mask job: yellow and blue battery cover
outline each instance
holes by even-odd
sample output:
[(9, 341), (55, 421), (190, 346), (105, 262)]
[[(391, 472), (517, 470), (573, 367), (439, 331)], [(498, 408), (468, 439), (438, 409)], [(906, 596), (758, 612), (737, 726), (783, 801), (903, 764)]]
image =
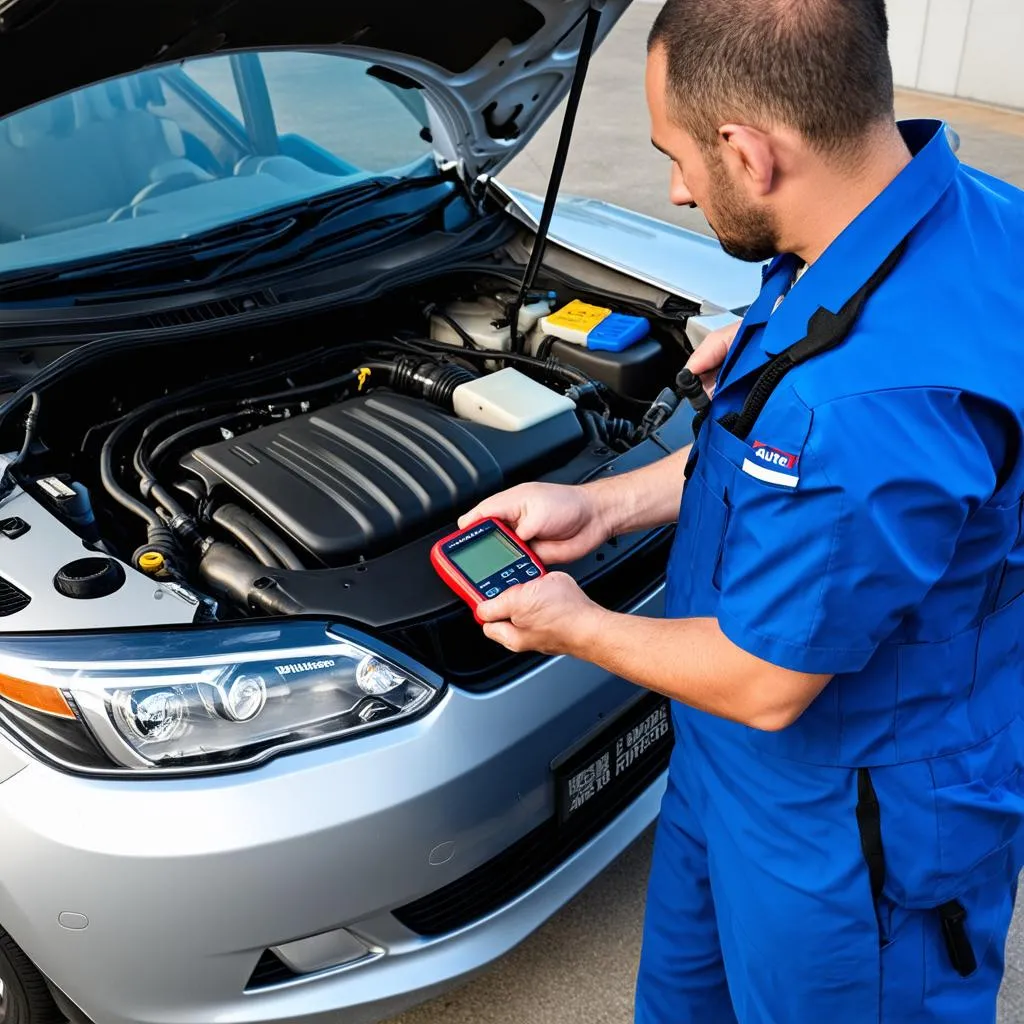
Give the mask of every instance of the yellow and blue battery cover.
[(647, 338), (650, 327), (648, 320), (642, 317), (615, 313), (611, 313), (592, 329), (587, 336), (586, 347), (590, 350), (620, 352)]
[(544, 335), (556, 337), (581, 346), (586, 346), (588, 337), (595, 328), (613, 313), (610, 309), (593, 305), (578, 300), (574, 300), (548, 316), (544, 317), (540, 320), (540, 328)]
[(593, 350), (601, 351), (620, 352), (647, 338), (650, 326), (646, 318), (615, 313), (610, 309), (577, 300), (573, 301), (540, 320), (541, 333)]

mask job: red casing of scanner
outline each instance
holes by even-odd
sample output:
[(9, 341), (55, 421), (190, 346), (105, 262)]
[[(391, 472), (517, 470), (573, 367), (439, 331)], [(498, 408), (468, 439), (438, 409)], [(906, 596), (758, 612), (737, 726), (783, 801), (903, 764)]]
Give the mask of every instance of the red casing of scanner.
[(512, 530), (499, 520), (491, 518), (486, 518), (475, 521), (462, 529), (452, 532), (435, 543), (431, 548), (430, 559), (435, 570), (444, 582), (471, 608), (475, 620), (482, 625), (477, 609), (486, 599), (462, 574), (448, 558), (443, 549), (449, 542), (485, 523), (492, 523), (518, 547), (526, 557), (530, 558), (538, 570), (537, 580), (548, 573), (546, 568), (531, 550)]

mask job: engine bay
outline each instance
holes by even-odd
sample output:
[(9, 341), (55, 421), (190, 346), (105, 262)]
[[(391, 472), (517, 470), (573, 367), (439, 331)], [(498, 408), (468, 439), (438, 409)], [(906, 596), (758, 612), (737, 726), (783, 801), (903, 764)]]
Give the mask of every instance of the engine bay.
[[(188, 495), (194, 478), (203, 487), (194, 510), (239, 540), (267, 566), (293, 568), (334, 566), (379, 554), (472, 506), (475, 501), (530, 472), (541, 470), (557, 455), (579, 445), (583, 433), (573, 412), (519, 431), (506, 431), (460, 419), (425, 402), (383, 388), (276, 422), (239, 436), (194, 449), (181, 459), (179, 488)], [(255, 524), (256, 513), (281, 533), (270, 545), (253, 543), (263, 532)]]
[[(382, 632), (421, 656), (479, 663), (480, 636), (454, 654), (443, 638), (444, 623), (467, 617), (429, 566), (428, 546), (475, 502), (496, 491), (532, 478), (571, 482), (660, 458), (674, 443), (660, 436), (649, 413), (686, 358), (684, 316), (663, 318), (628, 300), (617, 308), (642, 337), (614, 352), (559, 337), (555, 314), (571, 302), (610, 302), (564, 286), (533, 294), (520, 315), (518, 345), (502, 318), (509, 292), (501, 280), (445, 281), (369, 304), (252, 331), (227, 331), (204, 341), (159, 343), (90, 364), (31, 394), (31, 407), (6, 418), (5, 435), (22, 445), (5, 476), (80, 539), (98, 577), (103, 559), (122, 567), (136, 588), (138, 576), (193, 602), (196, 622), (279, 615), (326, 616)], [(579, 579), (603, 577), (648, 538), (621, 539), (576, 570)], [(88, 604), (96, 627), (132, 625), (111, 620), (110, 584), (84, 582), (71, 597)], [(27, 594), (39, 594), (41, 581), (16, 581)], [(652, 570), (637, 569), (636, 585), (650, 586)], [(38, 570), (53, 579), (58, 566)]]

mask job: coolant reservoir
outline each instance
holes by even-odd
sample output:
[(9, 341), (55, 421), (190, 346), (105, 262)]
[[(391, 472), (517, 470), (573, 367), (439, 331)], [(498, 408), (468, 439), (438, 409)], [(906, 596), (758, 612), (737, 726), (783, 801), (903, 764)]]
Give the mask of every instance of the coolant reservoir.
[[(511, 332), (505, 320), (507, 307), (496, 298), (483, 297), (478, 299), (453, 301), (442, 308), (443, 313), (455, 321), (472, 339), (479, 348), (492, 351), (509, 351), (511, 346)], [(521, 335), (528, 335), (542, 318), (551, 312), (551, 302), (545, 299), (523, 307), (520, 312), (518, 325)], [(432, 340), (458, 345), (464, 345), (461, 335), (442, 317), (435, 313), (430, 317), (430, 336)]]

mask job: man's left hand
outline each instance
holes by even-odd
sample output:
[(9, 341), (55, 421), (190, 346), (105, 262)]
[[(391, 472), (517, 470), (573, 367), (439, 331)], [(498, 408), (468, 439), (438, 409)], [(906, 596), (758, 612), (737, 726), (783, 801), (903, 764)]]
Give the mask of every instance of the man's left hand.
[(477, 608), (486, 636), (515, 652), (534, 651), (550, 655), (568, 655), (591, 662), (610, 673), (714, 715), (760, 730), (774, 731), (790, 726), (829, 682), (830, 676), (810, 674), (778, 667), (733, 644), (713, 618), (666, 619), (612, 612), (591, 601), (569, 575), (556, 571), (524, 585), (517, 585)]
[(602, 610), (585, 595), (572, 577), (562, 572), (553, 572), (526, 584), (514, 586), (495, 598), (480, 605), (477, 612), (484, 623), (484, 632), (491, 639), (514, 652), (533, 651), (550, 655), (575, 654), (580, 648), (587, 631)]

